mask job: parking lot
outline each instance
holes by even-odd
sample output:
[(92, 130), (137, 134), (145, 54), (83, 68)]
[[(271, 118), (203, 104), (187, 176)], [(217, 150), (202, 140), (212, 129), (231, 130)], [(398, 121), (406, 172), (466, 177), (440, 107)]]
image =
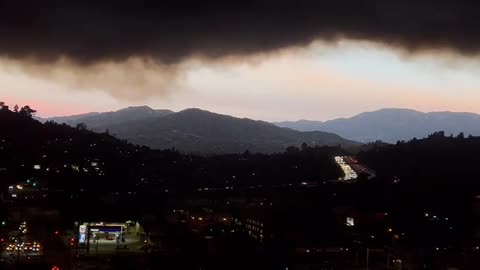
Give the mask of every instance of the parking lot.
[(103, 254), (121, 251), (131, 251), (140, 250), (144, 243), (140, 239), (140, 237), (135, 234), (124, 234), (122, 242), (120, 235), (114, 234), (113, 235), (109, 233), (110, 237), (111, 238), (107, 238), (107, 234), (103, 233), (97, 233), (96, 236), (90, 238), (89, 243), (90, 254), (101, 253)]

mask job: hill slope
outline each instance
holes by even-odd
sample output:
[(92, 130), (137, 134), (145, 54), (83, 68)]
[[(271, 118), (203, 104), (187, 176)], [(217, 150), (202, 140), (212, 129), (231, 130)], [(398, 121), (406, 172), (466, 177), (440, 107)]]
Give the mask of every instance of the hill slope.
[[(145, 192), (151, 194), (153, 202), (166, 190), (196, 190), (200, 187), (225, 187), (225, 180), (234, 177), (235, 181), (228, 183), (239, 187), (262, 184), (276, 185), (282, 183), (300, 183), (306, 179), (317, 181), (328, 179), (336, 179), (341, 176), (342, 171), (332, 157), (344, 152), (339, 147), (308, 147), (271, 155), (246, 153), (214, 156), (209, 157), (183, 154), (169, 150), (154, 150), (147, 147), (132, 145), (105, 133), (97, 133), (80, 128), (75, 128), (50, 121), (43, 124), (27, 116), (0, 109), (0, 122), (3, 126), (0, 130), (0, 188), (6, 190), (8, 186), (33, 177), (51, 188), (60, 189), (77, 195), (80, 191), (93, 209), (96, 201), (92, 197), (100, 199), (114, 191), (135, 192)], [(189, 109), (183, 115), (193, 112)]]
[[(356, 142), (346, 140), (335, 134), (323, 132), (301, 132), (290, 129), (278, 127), (270, 123), (248, 119), (242, 119), (201, 110), (197, 109), (188, 109), (177, 113), (149, 114), (145, 116), (127, 117), (117, 121), (98, 121), (105, 118), (103, 114), (93, 115), (83, 118), (76, 117), (72, 121), (64, 118), (59, 121), (72, 125), (83, 123), (95, 131), (104, 131), (108, 129), (111, 134), (136, 144), (146, 145), (158, 149), (174, 148), (184, 152), (192, 152), (208, 154), (221, 153), (237, 153), (246, 151), (267, 153), (276, 152), (282, 152), (289, 146), (294, 145), (299, 146), (304, 142), (310, 145), (340, 145), (346, 147), (360, 145)], [(156, 111), (143, 106), (142, 112)], [(124, 110), (108, 114), (115, 114)], [(47, 119), (57, 121), (60, 119)], [(136, 114), (138, 110), (134, 110)]]
[(275, 124), (281, 127), (286, 127), (302, 131), (310, 131), (315, 130), (335, 133), (345, 138), (362, 142), (369, 142), (379, 140), (386, 142), (393, 143), (399, 140), (408, 140), (414, 138), (424, 138), (436, 131), (443, 130), (447, 134), (457, 134), (463, 131), (465, 134), (480, 135), (480, 115), (472, 113), (442, 112), (435, 112), (425, 113), (413, 110), (405, 109), (382, 109), (377, 111), (361, 113), (350, 118), (342, 118), (323, 122), (302, 120), (294, 122), (279, 122)]
[(126, 122), (135, 121), (151, 118), (160, 117), (170, 114), (175, 112), (168, 110), (155, 110), (147, 106), (142, 106), (138, 107), (129, 107), (116, 111), (99, 113), (95, 112), (77, 115), (39, 119), (42, 121), (50, 120), (59, 123), (65, 123), (69, 125), (74, 126), (79, 123), (85, 123), (90, 128), (97, 131), (105, 131), (105, 127), (109, 125), (114, 125), (121, 124)]

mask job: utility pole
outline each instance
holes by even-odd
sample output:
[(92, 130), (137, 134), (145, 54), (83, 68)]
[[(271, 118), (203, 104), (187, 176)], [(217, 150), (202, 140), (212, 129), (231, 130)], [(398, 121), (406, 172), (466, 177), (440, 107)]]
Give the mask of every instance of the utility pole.
[(367, 246), (366, 251), (366, 270), (370, 269), (369, 268), (369, 249)]
[(86, 227), (86, 232), (87, 236), (86, 243), (87, 241), (86, 253), (89, 254), (90, 248), (90, 236), (91, 232), (90, 227), (90, 223), (89, 221)]
[(390, 269), (390, 251), (388, 247), (387, 250), (387, 254), (386, 258), (387, 256), (386, 267), (388, 269)]
[(79, 254), (79, 237), (76, 238), (78, 239), (74, 242), (76, 243), (75, 248), (75, 270), (78, 270), (78, 266)]

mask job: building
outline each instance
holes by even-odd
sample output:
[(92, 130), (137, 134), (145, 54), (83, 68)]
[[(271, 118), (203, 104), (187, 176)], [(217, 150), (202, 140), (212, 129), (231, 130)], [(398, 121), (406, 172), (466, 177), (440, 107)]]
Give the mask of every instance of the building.
[(234, 224), (239, 228), (243, 229), (250, 237), (256, 240), (261, 243), (263, 243), (265, 237), (264, 232), (265, 234), (264, 227), (264, 221), (261, 219), (254, 217), (239, 218), (235, 217), (233, 220)]
[(245, 209), (239, 213), (235, 214), (232, 218), (232, 225), (239, 230), (243, 231), (250, 237), (256, 241), (260, 243), (264, 243), (268, 241), (271, 237), (271, 214), (266, 212), (259, 209)]

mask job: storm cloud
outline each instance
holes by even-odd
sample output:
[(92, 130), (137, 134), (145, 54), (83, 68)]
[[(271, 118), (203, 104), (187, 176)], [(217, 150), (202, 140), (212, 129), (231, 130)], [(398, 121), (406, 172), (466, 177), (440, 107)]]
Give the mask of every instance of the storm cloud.
[(168, 76), (176, 76), (179, 64), (190, 59), (214, 61), (230, 57), (235, 58), (269, 53), (285, 49), (305, 47), (317, 40), (329, 43), (344, 39), (370, 41), (413, 54), (428, 51), (447, 51), (465, 55), (477, 55), (480, 51), (480, 4), (475, 1), (336, 0), (332, 1), (296, 0), (205, 1), (189, 0), (163, 1), (129, 1), (123, 0), (91, 1), (82, 0), (64, 1), (29, 1), (0, 1), (0, 57), (21, 63), (34, 63), (34, 70), (41, 70), (41, 65), (68, 62), (70, 66), (84, 67), (116, 65), (139, 59), (161, 69)]
[(0, 1), (0, 54), (15, 58), (34, 58), (41, 61), (52, 61), (60, 57), (67, 57), (80, 63), (88, 63), (105, 60), (122, 60), (132, 57), (152, 58), (165, 63), (177, 62), (189, 57), (196, 56), (213, 58), (231, 55), (242, 55), (268, 51), (294, 46), (304, 46), (317, 39), (332, 40), (343, 38), (367, 40), (400, 47), (410, 51), (426, 49), (450, 49), (464, 54), (477, 53), (480, 48), (479, 21), (480, 5), (474, 1), (443, 1), (359, 0), (311, 1), (305, 0), (287, 1), (283, 0), (229, 1), (121, 1), (29, 1)]

